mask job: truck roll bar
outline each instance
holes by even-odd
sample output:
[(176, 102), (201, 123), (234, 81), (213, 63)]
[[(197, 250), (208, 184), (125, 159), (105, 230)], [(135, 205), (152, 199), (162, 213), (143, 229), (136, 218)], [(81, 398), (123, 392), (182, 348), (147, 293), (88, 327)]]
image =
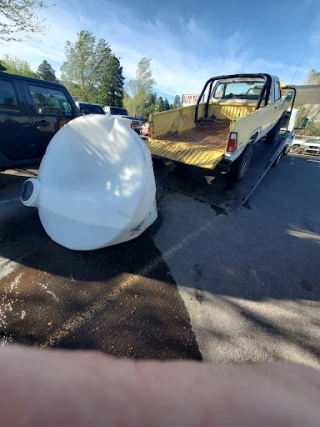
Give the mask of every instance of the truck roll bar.
[(256, 110), (260, 108), (262, 100), (265, 96), (265, 105), (269, 104), (268, 103), (270, 93), (271, 85), (272, 80), (270, 74), (255, 73), (257, 74), (241, 74), (225, 75), (213, 77), (208, 80), (205, 84), (203, 89), (199, 97), (196, 105), (194, 122), (197, 123), (198, 121), (198, 111), (200, 102), (203, 97), (208, 85), (210, 85), (209, 91), (206, 102), (206, 106), (205, 117), (208, 118), (209, 103), (213, 85), (215, 81), (219, 80), (235, 78), (263, 78), (265, 82), (260, 94), (258, 102), (256, 106)]

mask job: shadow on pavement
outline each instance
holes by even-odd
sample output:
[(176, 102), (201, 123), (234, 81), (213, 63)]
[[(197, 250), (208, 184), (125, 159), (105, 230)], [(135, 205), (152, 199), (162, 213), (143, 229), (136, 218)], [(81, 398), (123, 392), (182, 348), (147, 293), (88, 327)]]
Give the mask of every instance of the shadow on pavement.
[[(55, 347), (77, 349), (98, 349), (113, 355), (140, 358), (174, 359), (178, 358), (202, 360), (190, 322), (188, 314), (169, 269), (155, 245), (152, 236), (161, 224), (161, 219), (138, 239), (112, 247), (90, 252), (71, 251), (56, 244), (48, 237), (42, 227), (36, 210), (26, 208), (19, 201), (6, 204), (0, 215), (0, 297), (2, 301), (0, 315), (1, 339), (2, 343), (12, 342), (43, 347)], [(10, 176), (6, 195), (15, 198), (11, 188), (17, 189), (26, 178)]]

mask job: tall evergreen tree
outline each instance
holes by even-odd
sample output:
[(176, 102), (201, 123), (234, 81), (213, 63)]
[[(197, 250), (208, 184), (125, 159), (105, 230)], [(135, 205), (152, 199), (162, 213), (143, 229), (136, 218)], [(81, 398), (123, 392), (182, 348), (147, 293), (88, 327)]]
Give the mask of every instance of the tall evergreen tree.
[(164, 102), (162, 97), (161, 96), (158, 98), (157, 107), (157, 112), (161, 112), (165, 110)]
[(157, 97), (156, 93), (152, 92), (151, 92), (147, 95), (145, 105), (145, 112), (144, 116), (147, 120), (149, 117), (149, 115), (155, 112), (157, 107)]
[(56, 78), (55, 71), (51, 65), (46, 60), (42, 60), (44, 61), (39, 65), (36, 75), (37, 73), (37, 78), (48, 81), (54, 82), (58, 82), (58, 79)]
[(102, 70), (99, 88), (99, 103), (103, 105), (108, 105), (113, 106), (122, 107), (123, 101), (123, 89), (124, 83), (123, 68), (121, 67), (119, 59), (115, 55), (111, 54), (106, 62), (106, 66)]
[(170, 106), (167, 98), (165, 98), (164, 101), (164, 110), (170, 110)]

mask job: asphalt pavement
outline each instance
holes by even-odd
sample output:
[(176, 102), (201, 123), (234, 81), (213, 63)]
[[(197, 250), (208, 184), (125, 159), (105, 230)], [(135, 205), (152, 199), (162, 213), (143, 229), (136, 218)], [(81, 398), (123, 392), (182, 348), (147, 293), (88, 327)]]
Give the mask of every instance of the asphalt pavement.
[(319, 314), (320, 282), (319, 277), (320, 197), (317, 187), (320, 174), (320, 163), (316, 158), (289, 156), (281, 159), (279, 166), (270, 170), (246, 205), (236, 214), (226, 213), (186, 195), (158, 186), (159, 220), (137, 240), (97, 251), (77, 252), (68, 250), (51, 241), (43, 230), (36, 209), (24, 207), (19, 200), (19, 189), (26, 176), (36, 174), (35, 170), (8, 172), (3, 176), (0, 192), (0, 334), (2, 345), (19, 343), (47, 348), (94, 349), (124, 357), (165, 359), (184, 358), (215, 361), (250, 362), (269, 360), (292, 360), (320, 367), (320, 325)]

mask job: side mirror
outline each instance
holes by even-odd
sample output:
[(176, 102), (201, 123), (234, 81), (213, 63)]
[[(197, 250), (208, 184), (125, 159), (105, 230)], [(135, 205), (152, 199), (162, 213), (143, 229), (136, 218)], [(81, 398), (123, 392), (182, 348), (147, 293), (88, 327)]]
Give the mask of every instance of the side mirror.
[(306, 116), (303, 120), (301, 127), (302, 129), (306, 129), (305, 128), (307, 125), (309, 121), (309, 118), (307, 117)]
[(285, 100), (285, 102), (289, 102), (292, 101), (293, 96), (293, 92), (289, 92), (286, 97)]

